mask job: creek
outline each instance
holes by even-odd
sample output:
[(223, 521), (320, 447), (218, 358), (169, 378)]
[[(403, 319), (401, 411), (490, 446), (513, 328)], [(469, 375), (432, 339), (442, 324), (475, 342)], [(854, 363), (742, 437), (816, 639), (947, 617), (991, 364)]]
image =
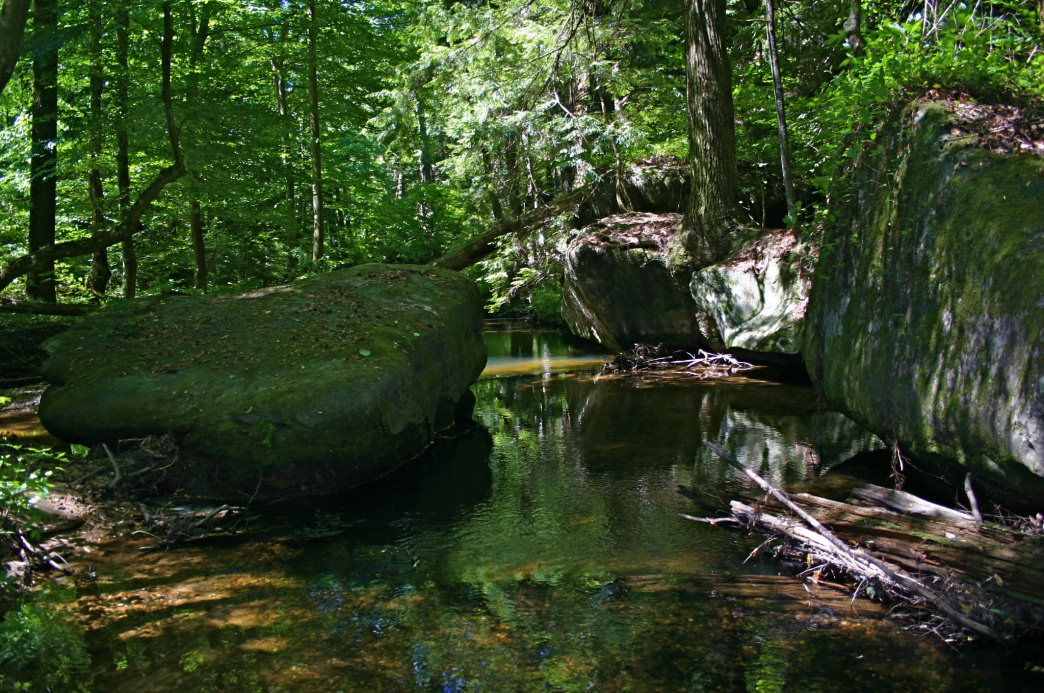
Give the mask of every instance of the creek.
[(704, 381), (689, 375), (599, 375), (603, 356), (556, 333), (500, 324), (488, 331), (489, 366), (475, 386), (477, 428), (439, 443), (393, 474), (345, 496), (274, 504), (253, 512), (250, 531), (147, 553), (148, 537), (97, 538), (77, 567), (90, 566), (97, 580), (82, 584), (68, 610), (85, 626), (98, 691), (558, 691), (1018, 690), (1024, 662), (987, 649), (960, 653), (934, 636), (904, 630), (885, 609), (824, 587), (806, 585), (766, 557), (746, 558), (762, 539), (683, 519), (693, 506), (675, 490), (680, 483), (727, 494), (743, 482), (701, 444), (704, 439), (720, 443), (775, 483), (791, 488), (824, 485), (842, 460), (880, 443), (840, 414), (819, 409), (811, 387), (743, 377)]

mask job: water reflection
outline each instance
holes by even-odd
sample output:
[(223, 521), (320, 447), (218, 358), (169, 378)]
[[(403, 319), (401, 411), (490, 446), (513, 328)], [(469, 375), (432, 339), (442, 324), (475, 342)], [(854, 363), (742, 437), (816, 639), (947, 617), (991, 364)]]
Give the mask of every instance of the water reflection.
[[(725, 493), (741, 479), (704, 449), (704, 438), (721, 443), (780, 484), (805, 480), (874, 441), (841, 416), (819, 410), (810, 389), (748, 379), (725, 382), (607, 376), (540, 366), (520, 374), (487, 376), (475, 385), (477, 429), (440, 442), (424, 456), (378, 482), (342, 497), (271, 506), (259, 514), (249, 536), (181, 548), (143, 559), (126, 541), (102, 545), (92, 557), (99, 579), (77, 605), (92, 633), (98, 690), (300, 691), (377, 690), (505, 691), (788, 690), (884, 689), (981, 690), (1011, 679), (1004, 667), (958, 660), (940, 643), (892, 631), (875, 608), (853, 608), (847, 595), (821, 588), (814, 595), (766, 561), (743, 562), (758, 539), (682, 520), (689, 503), (675, 492), (677, 484), (696, 484)], [(547, 344), (529, 334), (499, 334), (490, 339), (493, 358), (526, 360), (538, 352), (542, 363), (570, 355), (567, 343)]]

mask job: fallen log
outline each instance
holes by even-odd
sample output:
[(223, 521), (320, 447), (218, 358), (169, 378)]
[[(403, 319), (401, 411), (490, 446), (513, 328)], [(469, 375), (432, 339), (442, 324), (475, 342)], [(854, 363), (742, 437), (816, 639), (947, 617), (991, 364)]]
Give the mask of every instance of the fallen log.
[(927, 501), (907, 492), (868, 484), (857, 488), (852, 491), (852, 496), (857, 499), (873, 505), (878, 505), (902, 513), (910, 513), (947, 520), (972, 522), (976, 520), (972, 514), (959, 511)]
[(458, 271), (462, 270), (482, 260), (496, 250), (496, 240), (502, 236), (513, 234), (525, 235), (531, 232), (542, 223), (557, 216), (568, 213), (575, 213), (576, 208), (593, 194), (593, 187), (587, 186), (576, 190), (543, 206), (522, 215), (505, 220), (492, 229), (473, 238), (433, 261), (432, 266)]
[[(860, 587), (873, 580), (898, 598), (928, 603), (953, 623), (982, 636), (1003, 640), (1012, 636), (1011, 612), (1019, 612), (1024, 629), (1044, 629), (1044, 550), (1044, 537), (989, 523), (977, 523), (972, 515), (941, 507), (905, 493), (898, 495), (879, 487), (863, 487), (859, 496), (866, 502), (918, 511), (916, 515), (883, 507), (870, 507), (829, 500), (808, 494), (786, 494), (713, 444), (705, 443), (714, 453), (754, 481), (767, 494), (730, 502), (731, 518), (746, 526), (789, 539), (809, 561), (829, 565), (852, 577)], [(704, 519), (713, 524), (724, 524), (728, 518)]]

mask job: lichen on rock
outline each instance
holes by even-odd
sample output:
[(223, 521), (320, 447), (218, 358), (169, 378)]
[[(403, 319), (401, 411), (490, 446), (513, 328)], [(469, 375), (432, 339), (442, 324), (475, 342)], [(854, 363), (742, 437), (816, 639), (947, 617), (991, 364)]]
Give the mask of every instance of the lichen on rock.
[(795, 231), (782, 230), (765, 232), (726, 261), (697, 271), (690, 282), (689, 289), (698, 309), (712, 321), (721, 337), (725, 348), (740, 348), (763, 352), (796, 353), (800, 351), (800, 336), (811, 283), (811, 268), (815, 257), (814, 251), (800, 242)]

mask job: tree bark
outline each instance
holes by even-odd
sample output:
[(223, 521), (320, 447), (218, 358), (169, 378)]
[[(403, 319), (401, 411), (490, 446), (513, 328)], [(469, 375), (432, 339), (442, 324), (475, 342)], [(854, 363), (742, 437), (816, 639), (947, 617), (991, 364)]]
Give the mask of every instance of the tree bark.
[[(194, 267), (194, 288), (207, 292), (208, 272), (205, 242), (205, 222), (200, 201), (194, 184), (190, 200), (189, 222), (190, 220), (190, 241), (193, 253)], [(192, 28), (193, 38), (190, 56), (190, 74), (187, 90), (187, 99), (194, 99), (198, 91), (198, 68), (210, 30), (210, 20), (213, 14), (213, 6), (204, 2), (198, 18), (191, 4), (193, 24)]]
[(204, 235), (205, 231), (205, 220), (199, 200), (194, 195), (190, 201), (190, 232), (194, 263), (194, 288), (207, 292), (208, 270), (206, 259), (206, 252)]
[[(103, 204), (103, 184), (99, 161), (103, 148), (102, 135), (104, 74), (101, 63), (102, 59), (101, 48), (102, 21), (100, 9), (100, 0), (91, 0), (89, 15), (89, 38), (91, 62), (89, 70), (90, 114), (89, 137), (90, 145), (89, 156), (90, 166), (88, 172), (88, 193), (91, 212), (91, 232), (94, 236), (103, 229), (106, 222)], [(91, 270), (87, 279), (87, 287), (96, 294), (105, 295), (112, 275), (107, 248), (100, 248), (92, 254)]]
[(312, 206), (313, 222), (313, 237), (311, 261), (316, 266), (324, 256), (325, 231), (321, 147), (321, 131), (319, 113), (317, 50), (317, 24), (314, 0), (308, 0), (306, 7), (308, 21), (307, 36), (308, 87), (309, 107), (309, 120), (311, 140)]
[(2, 93), (13, 72), (19, 57), (31, 0), (5, 0), (0, 15), (0, 93)]
[(730, 66), (724, 38), (725, 18), (725, 0), (686, 0), (686, 66), (689, 125), (689, 156), (692, 173), (692, 194), (687, 208), (680, 239), (682, 247), (699, 264), (710, 264), (724, 258), (730, 249), (731, 234), (735, 227), (738, 190), (735, 154), (735, 129)]
[(293, 149), (293, 121), (288, 108), (285, 79), (281, 62), (273, 57), (270, 62), (273, 73), (273, 84), (279, 116), (287, 124), (286, 139), (281, 156), (281, 162), (284, 173), (284, 208), (285, 220), (284, 239), (288, 250), (286, 279), (291, 279), (297, 271), (297, 258), (296, 251), (299, 237), (296, 210), (296, 189), (292, 163)]
[[(31, 254), (55, 244), (58, 97), (57, 92), (58, 43), (57, 29), (58, 11), (57, 0), (35, 0), (34, 25), (32, 128), (31, 136), (29, 222), (28, 248)], [(27, 277), (26, 292), (29, 298), (53, 303), (57, 300), (53, 261), (36, 266)]]
[[(125, 219), (130, 205), (129, 145), (127, 120), (129, 93), (129, 12), (124, 1), (116, 10), (116, 56), (117, 72), (115, 81), (116, 99), (116, 169), (119, 218), (122, 224)], [(136, 251), (133, 239), (129, 237), (122, 242), (123, 268), (123, 293), (125, 298), (134, 298), (136, 294), (137, 269), (138, 265)]]
[(168, 140), (170, 144), (174, 167), (182, 171), (185, 170), (184, 160), (180, 144), (179, 128), (177, 126), (174, 112), (171, 83), (171, 76), (174, 33), (172, 15), (172, 0), (165, 0), (162, 5), (163, 11), (163, 34), (161, 42), (161, 100), (163, 105), (167, 129)]
[(861, 0), (851, 0), (850, 13), (848, 17), (843, 24), (843, 29), (845, 33), (846, 39), (853, 55), (858, 57), (864, 55), (864, 42), (861, 32)]
[(767, 20), (766, 25), (770, 64), (774, 88), (780, 149), (781, 165), (788, 215), (792, 220), (796, 212), (796, 197), (791, 173), (788, 134), (785, 111), (785, 107), (777, 49), (775, 29), (775, 13), (774, 0), (765, 0)]

